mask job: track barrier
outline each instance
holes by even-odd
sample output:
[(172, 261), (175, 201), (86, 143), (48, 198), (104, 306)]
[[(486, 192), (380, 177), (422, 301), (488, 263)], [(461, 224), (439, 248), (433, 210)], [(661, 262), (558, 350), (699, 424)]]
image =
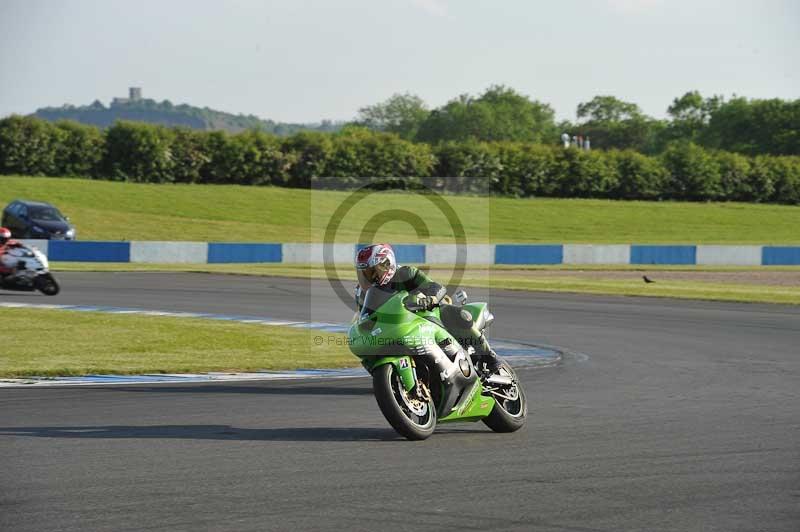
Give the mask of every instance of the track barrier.
[[(743, 266), (800, 265), (800, 246), (720, 245), (562, 244), (467, 244), (466, 249), (466, 265), (556, 265), (561, 264), (700, 265)], [(323, 243), (225, 243), (136, 241), (126, 242), (24, 240), (29, 244), (37, 247), (52, 261), (80, 262), (151, 263), (229, 263), (322, 264), (325, 255)], [(400, 263), (455, 264), (458, 247), (453, 244), (401, 244), (393, 244)], [(352, 262), (357, 244), (335, 244), (330, 246), (329, 255), (335, 263)]]

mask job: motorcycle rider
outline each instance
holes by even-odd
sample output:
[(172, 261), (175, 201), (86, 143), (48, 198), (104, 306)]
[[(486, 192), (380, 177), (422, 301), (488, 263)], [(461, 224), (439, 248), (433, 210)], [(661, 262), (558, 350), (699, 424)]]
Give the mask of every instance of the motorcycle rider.
[(473, 346), (480, 362), (484, 363), (488, 371), (496, 373), (502, 362), (495, 352), (490, 346), (484, 334), (476, 328), (470, 314), (459, 307), (441, 302), (447, 292), (445, 287), (433, 281), (423, 272), (412, 266), (398, 266), (392, 246), (385, 244), (373, 244), (361, 248), (356, 255), (355, 265), (359, 282), (357, 290), (357, 305), (361, 306), (363, 293), (372, 286), (395, 290), (416, 291), (416, 302), (422, 307), (429, 310), (439, 305), (443, 325), (464, 347)]
[(0, 227), (0, 276), (5, 277), (15, 273), (17, 268), (17, 258), (8, 255), (7, 253), (10, 249), (15, 248), (23, 247), (22, 243), (12, 239), (11, 238), (11, 231), (4, 227)]

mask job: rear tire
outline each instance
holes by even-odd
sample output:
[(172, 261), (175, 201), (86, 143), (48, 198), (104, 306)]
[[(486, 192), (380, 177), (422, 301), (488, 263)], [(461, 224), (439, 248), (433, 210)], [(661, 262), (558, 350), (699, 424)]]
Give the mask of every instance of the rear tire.
[(500, 371), (506, 373), (514, 379), (517, 393), (517, 400), (514, 401), (493, 396), (496, 401), (491, 413), (481, 420), (494, 432), (503, 433), (515, 432), (524, 426), (527, 413), (527, 402), (524, 391), (518, 381), (515, 371), (504, 361)]
[(437, 419), (435, 407), (432, 401), (422, 404), (423, 415), (413, 413), (402, 398), (407, 395), (397, 372), (393, 364), (385, 364), (373, 371), (373, 383), (374, 393), (379, 407), (384, 416), (393, 428), (401, 435), (410, 440), (425, 440), (434, 432)]
[(49, 296), (53, 296), (57, 295), (60, 291), (60, 287), (54, 278), (50, 273), (49, 273), (38, 276), (35, 281), (35, 287), (45, 295)]

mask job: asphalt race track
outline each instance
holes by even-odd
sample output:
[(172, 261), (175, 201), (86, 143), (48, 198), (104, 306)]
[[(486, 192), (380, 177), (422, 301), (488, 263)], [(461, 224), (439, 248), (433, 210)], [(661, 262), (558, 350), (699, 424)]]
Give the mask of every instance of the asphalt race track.
[[(374, 530), (481, 529), (577, 531), (800, 531), (800, 307), (723, 303), (469, 290), (473, 299), (488, 298), (498, 319), (490, 332), (497, 337), (557, 345), (589, 357), (568, 357), (560, 367), (521, 370), (531, 405), (527, 428), (510, 436), (491, 433), (482, 423), (444, 426), (426, 442), (410, 442), (397, 438), (376, 407), (367, 378), (283, 382), (20, 389), (0, 389), (0, 531), (104, 530)], [(306, 320), (347, 321), (350, 315), (324, 282), (196, 274), (62, 274), (63, 293), (57, 297), (1, 293), (4, 301), (110, 305), (166, 310), (203, 311)], [(55, 348), (58, 338), (44, 338), (42, 349)]]

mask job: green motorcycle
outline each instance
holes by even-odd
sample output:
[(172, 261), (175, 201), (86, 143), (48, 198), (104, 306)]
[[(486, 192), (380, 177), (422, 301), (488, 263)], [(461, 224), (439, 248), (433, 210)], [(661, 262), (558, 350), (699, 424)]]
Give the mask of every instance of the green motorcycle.
[(474, 360), (474, 348), (467, 347), (445, 328), (441, 314), (445, 306), (449, 304), (448, 312), (468, 312), (480, 333), (494, 320), (485, 303), (467, 303), (464, 291), (458, 291), (455, 295), (461, 306), (450, 305), (453, 301), (448, 296), (442, 304), (430, 310), (420, 307), (413, 294), (405, 291), (395, 291), (373, 286), (366, 291), (361, 308), (348, 332), (349, 347), (373, 378), (374, 394), (381, 411), (393, 428), (400, 434), (411, 440), (427, 439), (434, 431), (437, 423), (481, 420), (495, 432), (514, 432), (524, 425), (527, 409), (525, 394), (513, 369), (505, 362), (492, 374)]

